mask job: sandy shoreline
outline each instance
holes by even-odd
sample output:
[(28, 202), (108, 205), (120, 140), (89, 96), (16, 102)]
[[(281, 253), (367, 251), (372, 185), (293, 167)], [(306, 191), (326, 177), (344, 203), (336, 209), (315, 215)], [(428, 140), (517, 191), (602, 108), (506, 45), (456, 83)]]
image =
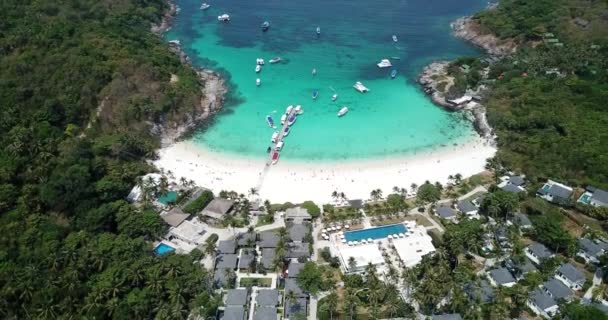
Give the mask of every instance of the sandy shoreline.
[(445, 183), (448, 176), (458, 173), (466, 177), (476, 174), (484, 170), (486, 159), (494, 156), (496, 150), (487, 140), (477, 138), (469, 142), (408, 156), (397, 156), (384, 159), (325, 163), (321, 162), (290, 161), (282, 158), (276, 166), (265, 167), (266, 158), (238, 158), (208, 151), (190, 142), (180, 142), (159, 150), (159, 159), (153, 163), (159, 168), (172, 171), (176, 181), (182, 176), (195, 181), (199, 186), (208, 188), (217, 193), (222, 190), (233, 190), (246, 195), (251, 188), (257, 188), (261, 199), (268, 199), (272, 202), (299, 202), (310, 200), (321, 203), (330, 203), (332, 191), (344, 192), (349, 199), (368, 199), (371, 190), (381, 188), (386, 196), (394, 186), (409, 188), (412, 183), (420, 184), (427, 180)]

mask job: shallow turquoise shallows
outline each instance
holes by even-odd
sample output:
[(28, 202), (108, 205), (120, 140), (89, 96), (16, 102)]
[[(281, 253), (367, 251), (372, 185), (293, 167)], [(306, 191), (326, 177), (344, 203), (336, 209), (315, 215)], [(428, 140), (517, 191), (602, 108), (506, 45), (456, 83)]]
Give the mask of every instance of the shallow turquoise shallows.
[(383, 239), (388, 237), (388, 235), (397, 235), (401, 233), (407, 233), (407, 228), (402, 224), (394, 224), (385, 226), (372, 228), (361, 230), (350, 231), (344, 233), (344, 237), (346, 241), (358, 241), (372, 239), (374, 240), (379, 239)]
[[(278, 124), (281, 114), (288, 105), (301, 105), (304, 110), (286, 140), (280, 160), (327, 160), (380, 158), (391, 155), (412, 154), (416, 152), (467, 141), (475, 135), (472, 125), (459, 114), (452, 114), (434, 106), (415, 83), (415, 76), (429, 61), (478, 54), (476, 50), (450, 35), (449, 23), (458, 17), (480, 10), (487, 1), (475, 0), (452, 1), (448, 0), (373, 1), (321, 0), (295, 1), (273, 0), (264, 1), (210, 0), (211, 8), (199, 11), (200, 1), (182, 0), (177, 2), (181, 10), (173, 28), (166, 36), (167, 40), (180, 40), (184, 49), (193, 59), (196, 65), (218, 70), (229, 80), (230, 92), (227, 105), (212, 124), (200, 129), (191, 139), (198, 144), (213, 151), (250, 157), (265, 157), (273, 130), (266, 124), (265, 117), (270, 114)], [(363, 95), (352, 88), (355, 81), (360, 81), (371, 90)], [(376, 65), (383, 58), (391, 59), (393, 67), (380, 70)], [(267, 61), (259, 74), (255, 72), (257, 57)], [(227, 12), (232, 20), (227, 23), (218, 22), (217, 16)], [(342, 119), (336, 116), (342, 106), (348, 106), (349, 111)], [(282, 63), (269, 64), (268, 60), (276, 56), (282, 57)], [(270, 30), (263, 32), (260, 25), (266, 20), (270, 22)], [(391, 69), (397, 70), (397, 78), (391, 79)], [(333, 89), (338, 95), (337, 101), (332, 102)], [(314, 90), (318, 90), (318, 99), (312, 100)], [(260, 78), (261, 85), (256, 87), (256, 78)], [(393, 42), (392, 35), (396, 35), (399, 42)], [(318, 25), (321, 31), (320, 35), (315, 34)], [(313, 78), (312, 68), (318, 71)]]

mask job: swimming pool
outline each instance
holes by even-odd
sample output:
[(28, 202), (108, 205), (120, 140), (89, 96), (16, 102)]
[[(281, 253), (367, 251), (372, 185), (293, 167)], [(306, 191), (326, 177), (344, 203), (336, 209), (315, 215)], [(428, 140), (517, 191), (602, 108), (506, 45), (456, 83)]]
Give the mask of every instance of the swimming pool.
[(375, 240), (380, 239), (386, 238), (392, 234), (407, 233), (407, 228), (402, 224), (393, 224), (395, 225), (390, 225), (360, 230), (345, 232), (344, 234), (346, 241), (359, 241), (370, 238)]
[(178, 193), (175, 191), (170, 191), (158, 197), (157, 201), (163, 204), (164, 205), (168, 205), (175, 202), (177, 199)]
[(162, 255), (175, 251), (175, 248), (172, 247), (163, 243), (160, 243), (154, 250), (154, 252), (158, 255)]

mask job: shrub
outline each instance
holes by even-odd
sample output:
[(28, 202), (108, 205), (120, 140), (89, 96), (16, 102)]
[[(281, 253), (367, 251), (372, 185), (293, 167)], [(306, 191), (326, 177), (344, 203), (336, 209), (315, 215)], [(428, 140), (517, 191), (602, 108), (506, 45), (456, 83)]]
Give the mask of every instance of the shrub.
[(301, 207), (306, 209), (313, 219), (318, 217), (319, 216), (321, 212), (320, 209), (314, 202), (310, 201), (306, 201), (301, 204)]
[(212, 192), (208, 190), (205, 190), (199, 197), (191, 202), (186, 206), (182, 210), (187, 213), (193, 214), (197, 213), (201, 211), (213, 200), (214, 196)]

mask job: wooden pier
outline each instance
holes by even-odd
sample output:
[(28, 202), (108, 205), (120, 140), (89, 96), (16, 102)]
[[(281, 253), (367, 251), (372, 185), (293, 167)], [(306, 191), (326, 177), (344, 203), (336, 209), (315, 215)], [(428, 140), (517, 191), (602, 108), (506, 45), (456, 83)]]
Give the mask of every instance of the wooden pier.
[(271, 150), (269, 156), (266, 166), (270, 166), (272, 163), (272, 157), (275, 151), (277, 151), (276, 149), (277, 145), (281, 140), (282, 142), (285, 135), (285, 129), (289, 127), (288, 120), (293, 116), (297, 116), (297, 113), (295, 105), (290, 112), (291, 113), (287, 114), (287, 118), (284, 124), (283, 123), (279, 132), (278, 136), (275, 141), (271, 146)]

